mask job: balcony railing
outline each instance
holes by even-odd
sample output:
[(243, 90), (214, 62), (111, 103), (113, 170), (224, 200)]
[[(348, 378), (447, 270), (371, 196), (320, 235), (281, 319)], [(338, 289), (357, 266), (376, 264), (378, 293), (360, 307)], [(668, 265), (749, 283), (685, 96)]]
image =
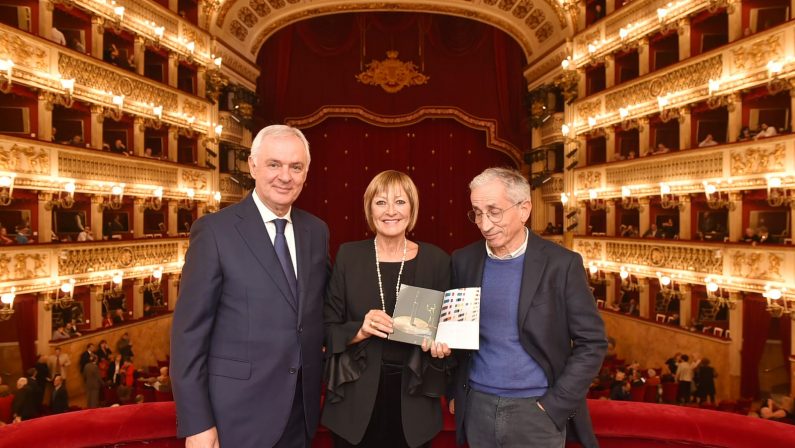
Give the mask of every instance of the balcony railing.
[(75, 278), (75, 285), (87, 285), (108, 282), (115, 273), (121, 271), (125, 278), (143, 277), (149, 276), (154, 268), (162, 267), (164, 273), (180, 273), (184, 260), (184, 256), (188, 246), (188, 238), (166, 238), (158, 239), (92, 242), (86, 242), (67, 244), (37, 244), (6, 246), (0, 247), (0, 283), (5, 290), (15, 286), (17, 292), (29, 293), (56, 290), (66, 278)]
[(774, 174), (783, 177), (790, 176), (795, 170), (795, 140), (790, 134), (775, 137), (704, 148), (682, 151), (627, 161), (609, 163), (591, 167), (575, 168), (575, 195), (582, 200), (588, 199), (588, 190), (597, 190), (599, 198), (621, 197), (621, 186), (631, 187), (634, 195), (644, 196), (660, 194), (660, 182), (669, 184), (673, 194), (704, 193), (704, 181), (714, 182), (721, 191), (734, 191), (767, 188), (767, 177)]
[[(712, 51), (688, 59), (674, 65), (577, 101), (573, 105), (573, 128), (577, 134), (585, 133), (595, 128), (618, 124), (623, 121), (658, 113), (665, 109), (676, 110), (689, 104), (732, 94), (776, 80), (783, 81), (795, 75), (795, 47), (787, 44), (795, 39), (795, 23), (789, 22), (725, 46), (718, 51)], [(771, 71), (769, 62), (778, 63), (775, 72)], [(621, 108), (626, 109), (627, 116), (621, 117)]]
[[(658, 31), (663, 28), (676, 25), (678, 21), (684, 19), (710, 7), (716, 0), (681, 0), (672, 2), (668, 0), (650, 0), (648, 1), (634, 1), (620, 8), (603, 20), (599, 21), (576, 35), (574, 39), (574, 49), (573, 59), (575, 67), (581, 67), (593, 60), (599, 59)], [(660, 8), (665, 10), (665, 17), (661, 19), (659, 13)], [(622, 39), (620, 32), (623, 27), (627, 35)], [(589, 44), (595, 47), (595, 52), (589, 52)]]
[(163, 187), (163, 198), (182, 199), (186, 197), (187, 189), (194, 189), (196, 200), (211, 197), (211, 169), (191, 168), (171, 163), (142, 158), (132, 158), (94, 150), (75, 148), (36, 140), (0, 135), (0, 171), (16, 174), (14, 187), (44, 191), (61, 191), (65, 179), (74, 182), (78, 193), (97, 194), (107, 194), (111, 184), (125, 183), (124, 195), (150, 197), (154, 188)]
[[(211, 36), (205, 31), (192, 25), (173, 12), (165, 8), (160, 4), (151, 0), (116, 0), (113, 4), (105, 0), (70, 0), (72, 4), (97, 16), (102, 17), (107, 25), (113, 24), (134, 34), (144, 37), (150, 42), (154, 42), (185, 58), (192, 58), (195, 62), (208, 67), (213, 67), (211, 43)], [(116, 7), (123, 7), (124, 11), (121, 18), (116, 13)], [(155, 30), (160, 27), (164, 28), (162, 37), (157, 35)], [(192, 41), (194, 47), (191, 52), (188, 45)]]
[(676, 281), (699, 284), (707, 284), (706, 277), (711, 278), (727, 289), (765, 293), (765, 286), (784, 287), (789, 295), (795, 287), (791, 273), (795, 271), (795, 246), (761, 245), (756, 246), (727, 243), (708, 243), (668, 240), (664, 242), (604, 237), (600, 238), (587, 238), (575, 237), (574, 250), (582, 255), (587, 266), (590, 261), (599, 263), (600, 269), (610, 272), (620, 272), (622, 268), (631, 269), (632, 274), (645, 277), (656, 277), (658, 272), (676, 275)]
[[(212, 105), (209, 101), (109, 64), (9, 26), (0, 24), (0, 59), (13, 60), (13, 68), (0, 74), (3, 82), (10, 72), (11, 82), (57, 95), (70, 95), (73, 100), (79, 100), (109, 109), (120, 108), (114, 101), (114, 96), (124, 96), (120, 111), (182, 127), (189, 127), (200, 133), (207, 134), (211, 123)], [(73, 89), (68, 93), (61, 83), (61, 79), (74, 79)], [(155, 106), (162, 106), (162, 117), (156, 117), (154, 110)]]

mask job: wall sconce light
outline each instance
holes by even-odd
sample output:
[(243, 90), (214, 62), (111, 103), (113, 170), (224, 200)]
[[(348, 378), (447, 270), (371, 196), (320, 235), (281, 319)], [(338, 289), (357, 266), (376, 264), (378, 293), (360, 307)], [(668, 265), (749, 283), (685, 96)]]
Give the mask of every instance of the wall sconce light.
[(775, 287), (770, 284), (766, 284), (764, 288), (763, 297), (765, 297), (767, 301), (767, 311), (770, 312), (773, 317), (780, 317), (785, 314), (789, 314), (791, 319), (795, 320), (795, 313), (793, 309), (794, 307), (790, 300), (784, 296), (786, 289)]
[(222, 63), (222, 57), (214, 57), (213, 59), (213, 63), (215, 66), (216, 70), (220, 70)]
[(148, 292), (153, 293), (160, 290), (161, 285), (161, 281), (163, 274), (163, 267), (159, 266), (153, 270), (148, 280), (143, 284), (141, 288), (141, 292)]
[(666, 302), (672, 300), (672, 299), (679, 300), (681, 299), (681, 291), (676, 287), (676, 283), (673, 278), (667, 275), (660, 272), (656, 273), (659, 282), (660, 288), (660, 292)]
[(589, 127), (593, 127), (596, 126), (597, 122), (596, 118), (594, 117), (588, 117), (587, 120)]
[(153, 190), (152, 195), (145, 199), (144, 203), (140, 207), (140, 211), (150, 210), (159, 211), (162, 207), (163, 187), (158, 187)]
[(768, 78), (767, 89), (770, 94), (774, 95), (791, 88), (790, 83), (786, 80), (780, 78), (779, 76), (783, 69), (784, 64), (782, 62), (770, 60), (767, 65)]
[(62, 283), (58, 290), (56, 290), (54, 300), (52, 297), (50, 292), (44, 302), (44, 308), (48, 311), (52, 308), (57, 306), (61, 309), (67, 309), (71, 307), (74, 301), (73, 297), (75, 281), (72, 277), (69, 280)]
[(622, 192), (622, 208), (629, 210), (634, 210), (642, 211), (643, 209), (639, 202), (639, 198), (631, 196), (631, 188), (627, 186), (622, 186), (621, 190)]
[[(771, 177), (767, 179), (767, 201), (770, 206), (777, 207), (785, 205), (789, 205), (795, 201), (795, 190), (782, 188), (782, 181), (780, 177)], [(1, 205), (7, 205), (6, 203)]]
[(5, 321), (10, 319), (14, 313), (13, 304), (15, 297), (15, 287), (12, 287), (9, 293), (5, 293), (0, 296), (0, 321)]
[(599, 199), (597, 191), (594, 189), (590, 189), (589, 192), (589, 201), (588, 199), (589, 206), (592, 211), (605, 210), (606, 206), (604, 199)]
[(665, 209), (671, 209), (675, 207), (679, 208), (679, 211), (683, 209), (685, 205), (671, 193), (671, 186), (665, 183), (660, 183), (660, 187), (661, 207)]
[(219, 210), (222, 196), (220, 191), (215, 191), (213, 195), (209, 197), (208, 202), (204, 209), (205, 213), (213, 213)]
[(727, 193), (719, 191), (716, 185), (706, 182), (703, 182), (707, 205), (712, 209), (718, 209), (725, 208), (729, 210), (733, 210), (736, 208), (735, 204), (730, 201)]
[(52, 101), (63, 106), (67, 108), (71, 108), (73, 104), (73, 96), (75, 84), (75, 79), (60, 79), (60, 83), (63, 90), (64, 90), (64, 94), (55, 96)]
[(113, 274), (110, 281), (107, 289), (103, 289), (101, 298), (98, 298), (98, 300), (102, 300), (115, 298), (121, 296), (123, 293), (123, 273), (119, 271)]
[(589, 276), (589, 281), (592, 286), (606, 285), (607, 281), (604, 272), (600, 270), (595, 262), (591, 261), (588, 268)]
[(13, 192), (15, 177), (15, 173), (10, 175), (6, 175), (0, 176), (0, 206), (9, 206), (13, 199)]
[(184, 58), (185, 61), (191, 63), (193, 62), (195, 49), (195, 43), (194, 41), (190, 41), (185, 44), (185, 46), (187, 51), (187, 55)]
[(621, 279), (620, 290), (626, 292), (638, 292), (643, 289), (639, 283), (637, 277), (631, 274), (625, 266), (621, 266), (620, 269), (619, 275)]
[(122, 31), (122, 26), (121, 26), (125, 11), (125, 7), (121, 6), (114, 6), (114, 13), (115, 17), (112, 23), (112, 27), (114, 31), (118, 34)]
[(104, 116), (112, 118), (114, 121), (118, 121), (122, 118), (123, 114), (124, 95), (114, 95), (110, 92), (111, 98), (111, 102), (113, 105), (113, 107), (106, 107), (104, 111)]
[(152, 106), (152, 114), (154, 118), (145, 118), (143, 126), (141, 129), (143, 131), (147, 128), (157, 129), (155, 130), (161, 129), (162, 125), (163, 105), (158, 105), (156, 106)]
[(57, 207), (59, 208), (66, 209), (72, 208), (74, 204), (74, 194), (76, 188), (74, 182), (68, 182), (64, 185), (64, 189), (56, 194), (54, 193), (51, 200), (45, 203), (45, 209), (49, 211)]
[(0, 73), (2, 73), (2, 79), (0, 82), (0, 92), (5, 93), (10, 93), (12, 89), (12, 75), (14, 63), (10, 58), (5, 60), (0, 60)]
[(184, 210), (192, 210), (195, 205), (194, 201), (195, 193), (194, 189), (188, 188), (186, 191), (186, 199), (180, 199), (178, 203), (178, 208)]
[(165, 27), (163, 26), (157, 26), (153, 23), (153, 32), (154, 36), (153, 45), (155, 48), (159, 48), (160, 44), (160, 42), (163, 38), (164, 37)]
[(101, 203), (99, 205), (100, 210), (103, 210), (107, 208), (111, 209), (116, 210), (120, 209), (123, 203), (123, 197), (125, 184), (121, 183), (123, 184), (114, 185), (111, 190), (107, 198)]
[(717, 279), (708, 276), (705, 280), (706, 283), (707, 299), (714, 308), (726, 307), (733, 310), (736, 307), (736, 303), (731, 298), (728, 292), (720, 286)]

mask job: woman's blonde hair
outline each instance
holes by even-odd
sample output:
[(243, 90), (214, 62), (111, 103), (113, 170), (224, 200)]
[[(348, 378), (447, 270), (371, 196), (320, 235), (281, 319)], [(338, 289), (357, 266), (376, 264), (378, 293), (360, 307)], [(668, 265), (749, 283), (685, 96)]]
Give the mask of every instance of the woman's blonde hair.
[(409, 176), (405, 173), (393, 170), (387, 170), (376, 175), (371, 181), (366, 189), (363, 197), (365, 217), (368, 225), (371, 231), (376, 232), (371, 209), (371, 205), (375, 196), (387, 192), (391, 189), (396, 189), (400, 187), (404, 190), (408, 198), (410, 209), (409, 222), (407, 228), (407, 232), (413, 230), (418, 216), (419, 200), (417, 188)]

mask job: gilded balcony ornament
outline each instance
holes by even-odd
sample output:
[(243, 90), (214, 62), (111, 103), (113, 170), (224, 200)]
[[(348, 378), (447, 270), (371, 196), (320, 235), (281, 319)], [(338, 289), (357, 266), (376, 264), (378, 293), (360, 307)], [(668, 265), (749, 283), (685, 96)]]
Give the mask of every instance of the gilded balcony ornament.
[(719, 9), (725, 8), (727, 14), (732, 14), (735, 9), (735, 0), (709, 0), (709, 3), (707, 9), (710, 14), (715, 14)]
[(399, 60), (397, 51), (391, 50), (387, 52), (387, 59), (380, 61), (374, 60), (366, 65), (366, 70), (355, 76), (358, 81), (364, 84), (379, 86), (388, 93), (397, 93), (405, 87), (427, 84), (429, 77), (418, 71), (418, 67), (412, 62), (404, 62)]

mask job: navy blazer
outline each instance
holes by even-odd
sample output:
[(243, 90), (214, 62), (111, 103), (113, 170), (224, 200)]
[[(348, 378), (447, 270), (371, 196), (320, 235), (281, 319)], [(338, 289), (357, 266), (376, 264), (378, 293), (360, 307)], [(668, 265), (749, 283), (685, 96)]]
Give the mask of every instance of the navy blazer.
[[(580, 255), (539, 237), (530, 231), (525, 255), (518, 313), (519, 338), (523, 349), (541, 366), (549, 382), (547, 393), (539, 399), (547, 413), (558, 428), (562, 429), (569, 423), (566, 437), (578, 440), (587, 448), (598, 446), (592, 427), (585, 399), (591, 381), (599, 372), (607, 347), (604, 325), (589, 287)], [(484, 239), (452, 253), (452, 288), (481, 286), (485, 262), (487, 256)], [(455, 351), (459, 361), (454, 393), (456, 412), (456, 426), (459, 444), (464, 442), (463, 424), (466, 412), (466, 400), (470, 387), (468, 383), (472, 351)]]
[(312, 437), (318, 425), (322, 366), (323, 320), (323, 298), (330, 269), (328, 254), (328, 228), (324, 222), (310, 214), (294, 207), (290, 210), (296, 245), (298, 298), (293, 297), (261, 216), (252, 197), (248, 196), (241, 202), (199, 219), (192, 226), (189, 247), (182, 273), (179, 298), (174, 314), (171, 341), (171, 374), (178, 419), (178, 437), (184, 437), (199, 433), (213, 426), (218, 428), (221, 447), (272, 447), (284, 432), (293, 402), (299, 369), (302, 373), (303, 398), (307, 433)]

